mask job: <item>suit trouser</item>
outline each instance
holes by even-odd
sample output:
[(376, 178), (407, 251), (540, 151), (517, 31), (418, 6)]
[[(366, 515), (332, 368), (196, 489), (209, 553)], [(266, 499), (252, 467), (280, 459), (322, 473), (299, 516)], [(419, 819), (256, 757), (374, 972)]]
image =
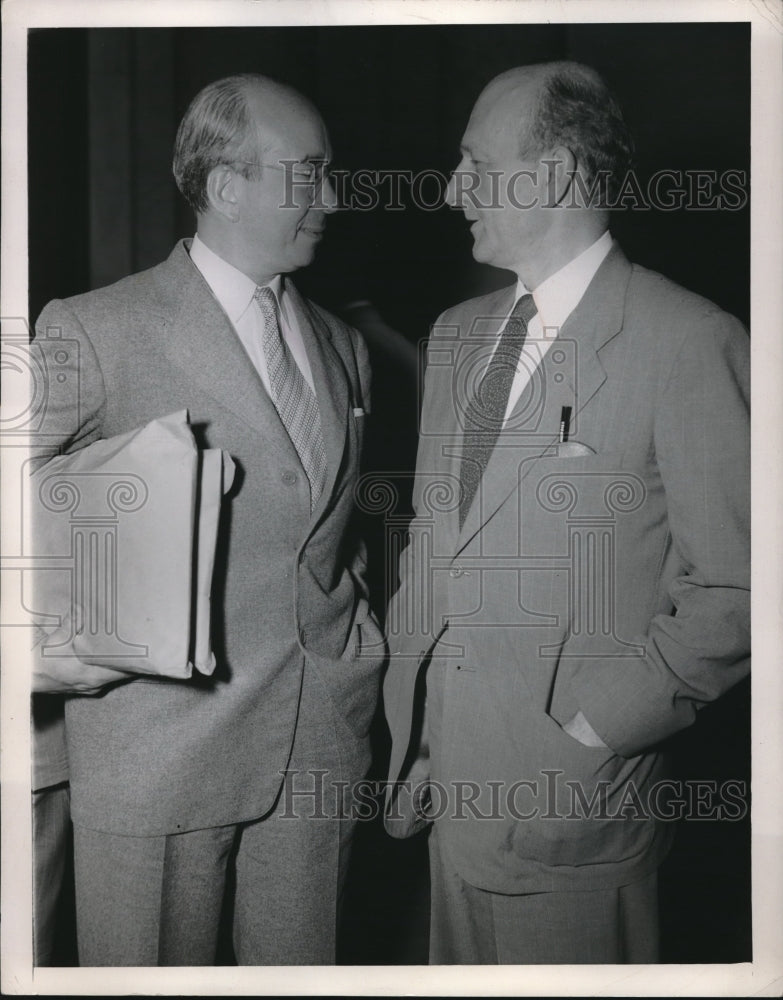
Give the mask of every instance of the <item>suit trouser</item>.
[(68, 782), (32, 792), (34, 905), (33, 918), (33, 946), (34, 966), (51, 966), (55, 952), (57, 912), (64, 881), (69, 843), (70, 813), (70, 792)]
[(512, 895), (491, 892), (472, 886), (461, 878), (442, 849), (436, 823), (429, 840), (431, 890), (430, 959), (431, 964), (586, 964), (655, 963), (658, 958), (657, 871), (629, 885), (607, 890), (546, 892)]
[[(346, 872), (354, 822), (348, 817), (350, 802), (341, 817), (332, 782), (357, 780), (357, 759), (341, 754), (329, 696), (306, 665), (299, 719), (287, 777), (274, 808), (256, 821), (160, 837), (133, 837), (110, 834), (74, 826), (78, 946), (80, 965), (209, 965), (215, 962), (222, 913), (231, 921), (236, 962), (243, 965), (333, 964), (335, 957), (339, 904)], [(226, 907), (226, 886), (233, 882), (234, 892)], [(312, 771), (329, 770), (324, 778)]]
[[(524, 964), (653, 963), (658, 961), (658, 941), (657, 872), (622, 887), (593, 891), (565, 891), (507, 895), (478, 888), (463, 880), (444, 850), (438, 828), (440, 823), (449, 822), (448, 817), (434, 823), (429, 842), (431, 893), (430, 934), (430, 963), (435, 964)], [(432, 778), (441, 779), (440, 755), (444, 689), (444, 660), (433, 660), (428, 669), (426, 722)]]

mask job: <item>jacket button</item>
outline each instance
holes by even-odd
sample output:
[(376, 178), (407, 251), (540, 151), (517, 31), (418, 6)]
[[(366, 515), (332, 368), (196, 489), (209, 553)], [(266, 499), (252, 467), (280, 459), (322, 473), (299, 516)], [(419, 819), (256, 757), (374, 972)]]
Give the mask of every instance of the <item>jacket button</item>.
[(300, 642), (302, 646), (306, 646), (307, 637), (307, 633), (305, 629), (301, 629), (299, 634), (300, 636)]
[(281, 478), (287, 485), (292, 485), (297, 482), (297, 478), (296, 473), (290, 470), (285, 470), (282, 474)]

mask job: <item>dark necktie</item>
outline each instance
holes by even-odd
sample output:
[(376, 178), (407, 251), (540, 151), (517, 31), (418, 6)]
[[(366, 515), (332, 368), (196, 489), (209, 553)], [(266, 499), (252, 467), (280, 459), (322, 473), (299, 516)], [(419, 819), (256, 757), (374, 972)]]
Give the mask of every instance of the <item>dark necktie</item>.
[(459, 509), (459, 524), (461, 530), (503, 425), (511, 388), (527, 333), (528, 324), (537, 311), (531, 294), (526, 294), (518, 300), (503, 330), (496, 349), (474, 395), (465, 410), (463, 448), (460, 475), (462, 491)]
[(267, 363), (272, 400), (302, 463), (310, 484), (312, 511), (324, 487), (327, 463), (317, 400), (281, 335), (278, 319), (276, 299), (271, 289), (267, 286), (256, 288), (255, 297), (261, 311), (264, 323), (263, 348)]

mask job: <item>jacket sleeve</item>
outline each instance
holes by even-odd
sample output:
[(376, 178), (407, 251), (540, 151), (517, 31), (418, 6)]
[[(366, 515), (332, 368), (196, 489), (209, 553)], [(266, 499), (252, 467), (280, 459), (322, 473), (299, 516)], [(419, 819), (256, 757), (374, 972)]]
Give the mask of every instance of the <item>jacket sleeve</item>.
[[(42, 401), (30, 434), (30, 473), (41, 472), (56, 455), (77, 452), (101, 438), (106, 396), (100, 365), (91, 342), (71, 305), (65, 301), (54, 300), (45, 307), (36, 325), (35, 335), (30, 345), (30, 369), (33, 374), (33, 397)], [(34, 628), (32, 648), (32, 691), (38, 694), (95, 694), (106, 686), (135, 674), (87, 662), (71, 653), (61, 657), (43, 655), (43, 648), (69, 644), (71, 637), (70, 613), (64, 612), (60, 627)], [(43, 524), (33, 521), (33, 553), (46, 557), (46, 540), (51, 536)], [(39, 739), (38, 717), (41, 713), (36, 710), (34, 717), (35, 754), (47, 753)], [(46, 589), (33, 572), (34, 594)], [(61, 609), (43, 607), (43, 612), (57, 615)], [(42, 478), (32, 475), (32, 487)], [(44, 516), (38, 505), (33, 505), (39, 516)]]
[(657, 405), (654, 426), (654, 449), (665, 489), (671, 541), (684, 569), (668, 589), (674, 613), (654, 615), (645, 636), (637, 637), (646, 652), (633, 659), (594, 661), (576, 672), (571, 681), (572, 691), (587, 721), (615, 752), (630, 757), (693, 723), (697, 709), (719, 697), (748, 673), (750, 665), (750, 521), (749, 356), (747, 332), (728, 314), (713, 313), (689, 330), (674, 361)]

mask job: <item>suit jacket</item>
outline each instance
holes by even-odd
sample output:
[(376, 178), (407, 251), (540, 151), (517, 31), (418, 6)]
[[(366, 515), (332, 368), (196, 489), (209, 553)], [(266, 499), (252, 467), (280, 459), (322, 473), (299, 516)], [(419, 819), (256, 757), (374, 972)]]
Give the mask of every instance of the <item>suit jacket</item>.
[[(662, 741), (692, 722), (698, 709), (742, 678), (749, 669), (749, 518), (748, 337), (741, 324), (711, 303), (633, 264), (614, 246), (538, 368), (504, 427), (461, 531), (457, 519), (462, 417), (482, 349), (481, 332), (494, 333), (511, 307), (514, 287), (464, 303), (442, 314), (430, 338), (414, 499), (416, 513), (389, 616), (390, 665), (384, 685), (385, 707), (393, 739), (390, 779), (404, 779), (416, 752), (415, 712), (424, 669), (443, 669), (444, 703), (436, 777), (452, 792), (461, 781), (463, 806), (436, 804), (444, 845), (466, 881), (502, 893), (620, 886), (655, 868), (667, 848), (671, 825), (657, 819), (676, 814), (676, 803), (667, 804)], [(405, 836), (423, 824), (400, 793), (386, 822), (390, 832)], [(609, 749), (583, 746), (560, 728), (580, 710)], [(572, 406), (571, 449), (557, 445), (562, 406)], [(463, 804), (473, 786), (481, 791), (471, 809)]]
[(367, 608), (363, 550), (353, 531), (353, 487), (359, 471), (364, 415), (369, 409), (369, 369), (366, 349), (358, 333), (305, 299), (288, 283), (312, 369), (328, 460), (326, 487), (311, 515), (308, 482), (297, 454), (236, 333), (180, 242), (164, 263), (103, 289), (47, 305), (38, 321), (36, 338), (61, 340), (60, 367), (79, 387), (78, 399), (59, 397), (53, 380), (46, 420), (48, 429), (59, 428), (60, 449), (70, 450), (129, 430), (174, 410), (186, 408), (199, 445), (226, 449), (236, 463), (235, 481), (221, 511), (213, 592), (213, 646), (219, 663), (212, 677), (180, 681), (152, 678), (122, 683), (96, 696), (67, 698), (66, 729), (74, 822), (109, 832), (154, 836), (259, 818), (273, 806), (292, 746), (305, 658), (318, 673), (336, 712), (343, 755), (356, 763), (358, 778), (368, 762), (367, 734), (376, 700), (383, 639)]

